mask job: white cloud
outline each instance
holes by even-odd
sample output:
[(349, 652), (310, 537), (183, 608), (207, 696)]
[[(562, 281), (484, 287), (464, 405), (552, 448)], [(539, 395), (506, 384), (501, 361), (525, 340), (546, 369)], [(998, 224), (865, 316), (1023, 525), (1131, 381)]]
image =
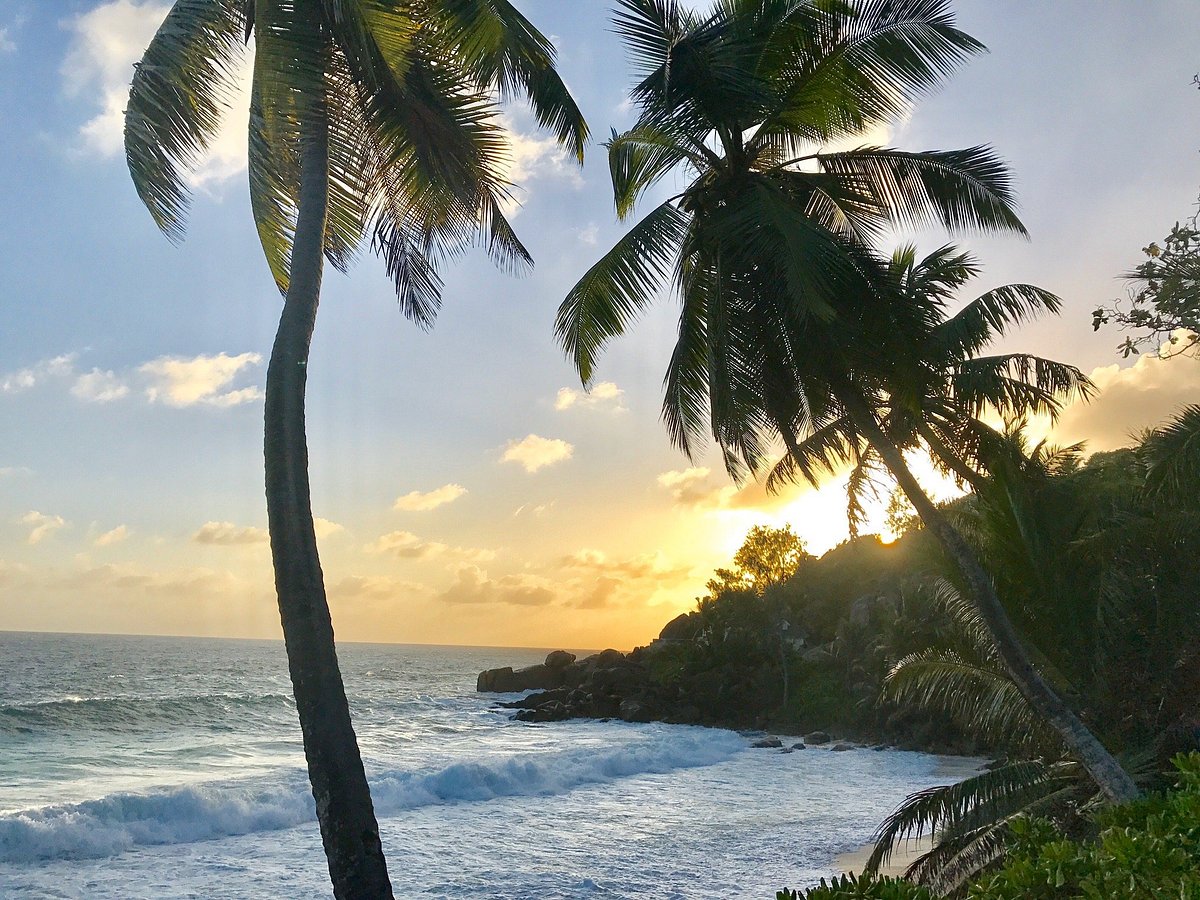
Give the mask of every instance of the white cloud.
[(675, 503), (685, 506), (698, 507), (720, 507), (726, 505), (736, 489), (731, 486), (718, 483), (711, 478), (711, 471), (705, 467), (690, 467), (683, 470), (668, 471), (659, 475), (656, 480), (659, 485), (670, 493)]
[(84, 401), (101, 403), (114, 401), (128, 395), (129, 387), (111, 370), (106, 371), (94, 368), (91, 372), (79, 375), (71, 389), (72, 395)]
[(452, 502), (467, 493), (467, 489), (456, 483), (451, 483), (427, 492), (413, 491), (396, 499), (393, 508), (400, 511), (429, 511)]
[(553, 500), (547, 503), (534, 505), (528, 504), (524, 504), (517, 508), (513, 513), (514, 518), (526, 515), (537, 517), (541, 517), (551, 511), (557, 503)]
[(458, 570), (454, 583), (439, 595), (438, 599), (450, 604), (476, 604), (499, 603), (521, 606), (544, 606), (554, 602), (555, 594), (545, 579), (524, 574), (506, 575), (496, 579), (489, 578), (487, 572), (475, 566), (464, 566)]
[[(80, 135), (86, 148), (107, 157), (119, 155), (123, 145), (124, 112), (134, 65), (141, 57), (167, 13), (171, 4), (150, 0), (111, 0), (68, 22), (72, 40), (61, 70), (64, 86), (69, 95), (96, 97), (101, 110), (80, 128)], [(231, 109), (209, 148), (206, 157), (189, 179), (194, 188), (227, 179), (244, 170), (246, 163), (246, 138), (251, 70), (250, 54), (245, 53), (235, 69), (235, 85), (227, 100)]]
[[(533, 127), (534, 120), (529, 112), (520, 107), (509, 110), (514, 114), (499, 117), (507, 152), (501, 167), (501, 176), (513, 185), (511, 198), (502, 203), (505, 214), (511, 218), (519, 213), (523, 200), (528, 198), (532, 181), (549, 178), (563, 180), (578, 188), (583, 185), (583, 179), (574, 157), (552, 136), (525, 132), (521, 126), (526, 123)], [(520, 118), (522, 124), (518, 125), (515, 118)]]
[(17, 45), (13, 39), (9, 36), (9, 28), (3, 26), (0, 30), (0, 53), (4, 53), (13, 52), (17, 49)]
[(0, 378), (0, 392), (12, 394), (30, 389), (50, 378), (66, 377), (72, 374), (76, 354), (70, 353), (40, 361), (32, 366), (10, 373)]
[(26, 541), (32, 545), (38, 544), (43, 540), (66, 526), (67, 522), (59, 515), (48, 515), (35, 511), (30, 511), (18, 520), (19, 524), (31, 526), (31, 530)]
[(314, 527), (315, 533), (318, 538), (326, 538), (345, 530), (341, 524), (322, 518), (318, 516), (314, 516)]
[(122, 542), (127, 539), (129, 532), (126, 526), (122, 524), (112, 529), (97, 536), (93, 541), (94, 545), (99, 547), (115, 545)]
[(1089, 452), (1115, 449), (1131, 445), (1142, 430), (1160, 425), (1186, 404), (1195, 403), (1200, 394), (1200, 363), (1185, 357), (1167, 360), (1144, 354), (1131, 366), (1114, 365), (1094, 369), (1089, 375), (1100, 391), (1091, 402), (1075, 402), (1066, 408), (1051, 433), (1055, 443), (1069, 444), (1083, 439)]
[(228, 407), (258, 400), (262, 395), (258, 387), (229, 388), (242, 369), (261, 364), (261, 356), (256, 353), (244, 353), (234, 356), (221, 353), (213, 356), (200, 355), (190, 359), (174, 357), (161, 357), (141, 365), (138, 371), (151, 381), (145, 395), (152, 402), (160, 402), (179, 408), (200, 404), (221, 407)]
[(574, 447), (568, 442), (558, 439), (549, 439), (531, 433), (521, 440), (510, 441), (504, 451), (501, 461), (518, 463), (529, 473), (533, 473), (544, 467), (569, 459), (573, 455)]
[(475, 561), (486, 561), (495, 557), (494, 551), (473, 548), (455, 547), (436, 541), (427, 541), (409, 531), (395, 531), (384, 535), (364, 548), (369, 552), (390, 555), (405, 559), (425, 559), (445, 556)]
[(347, 576), (332, 585), (329, 590), (331, 597), (338, 599), (365, 599), (369, 600), (392, 599), (405, 599), (417, 595), (425, 595), (429, 593), (429, 588), (419, 583), (382, 576)]
[(555, 410), (564, 411), (573, 408), (599, 408), (618, 413), (627, 411), (622, 399), (625, 391), (612, 382), (602, 382), (586, 391), (563, 387), (556, 393)]
[(577, 236), (580, 242), (590, 246), (595, 246), (598, 241), (598, 235), (599, 231), (597, 223), (590, 223), (585, 227), (577, 230)]
[(270, 539), (266, 529), (254, 527), (240, 527), (228, 522), (221, 522), (211, 521), (206, 523), (192, 535), (192, 540), (197, 543), (209, 545), (227, 546), (252, 545), (267, 543)]

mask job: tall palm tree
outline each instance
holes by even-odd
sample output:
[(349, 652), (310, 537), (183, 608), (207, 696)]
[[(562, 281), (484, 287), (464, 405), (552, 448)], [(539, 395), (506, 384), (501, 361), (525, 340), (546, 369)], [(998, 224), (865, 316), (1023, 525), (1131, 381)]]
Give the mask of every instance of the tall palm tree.
[(423, 327), (431, 325), (442, 298), (438, 264), (480, 242), (504, 269), (521, 269), (532, 262), (503, 215), (505, 148), (496, 100), (519, 95), (528, 99), (538, 120), (581, 160), (587, 127), (554, 67), (551, 43), (504, 0), (176, 0), (134, 74), (126, 118), (125, 141), (129, 168), (139, 195), (160, 227), (171, 237), (181, 237), (188, 196), (185, 177), (218, 128), (244, 42), (255, 39), (249, 134), (249, 185), (253, 215), (267, 260), (285, 302), (268, 369), (265, 404), (266, 495), (277, 596), (312, 787), (335, 897), (392, 897), (376, 821), (340, 675), (311, 512), (304, 416), (307, 366), (325, 259), (344, 271), (367, 238), (384, 260), (404, 313)]
[[(920, 357), (909, 344), (929, 312), (891, 296), (885, 269), (868, 247), (885, 228), (933, 222), (948, 227), (1024, 232), (1013, 210), (1006, 169), (988, 148), (914, 153), (871, 147), (825, 153), (819, 147), (887, 121), (982, 47), (955, 26), (947, 0), (866, 0), (840, 4), (797, 0), (721, 0), (706, 14), (689, 13), (672, 0), (620, 0), (615, 23), (641, 73), (632, 95), (641, 112), (633, 128), (607, 143), (617, 212), (627, 216), (642, 193), (679, 168), (692, 176), (686, 188), (645, 215), (571, 290), (558, 311), (557, 336), (587, 384), (602, 344), (625, 329), (670, 273), (682, 301), (678, 340), (665, 379), (664, 419), (673, 441), (690, 455), (710, 431), (733, 477), (761, 471), (773, 440), (795, 456), (804, 435), (825, 433), (831, 445), (871, 444), (961, 573), (1015, 681), (1113, 800), (1137, 796), (1136, 785), (1031, 665), (989, 579), (969, 547), (924, 493), (875, 413), (890, 388), (909, 383), (896, 368)], [(840, 419), (849, 424), (841, 433), (821, 430)]]

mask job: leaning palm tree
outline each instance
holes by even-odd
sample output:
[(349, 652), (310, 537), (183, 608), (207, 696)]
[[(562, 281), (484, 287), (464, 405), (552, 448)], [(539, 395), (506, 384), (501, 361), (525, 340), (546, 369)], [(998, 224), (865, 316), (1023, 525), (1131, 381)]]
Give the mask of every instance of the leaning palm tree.
[(285, 302), (268, 369), (265, 404), (266, 495), (277, 596), (312, 787), (335, 897), (376, 898), (392, 896), (377, 825), (339, 670), (311, 512), (304, 416), (307, 365), (325, 260), (344, 271), (367, 238), (384, 260), (404, 314), (428, 328), (442, 297), (439, 264), (479, 242), (503, 268), (519, 269), (532, 263), (501, 211), (508, 185), (500, 173), (507, 153), (496, 102), (508, 96), (527, 96), (538, 120), (581, 160), (588, 129), (554, 67), (552, 46), (507, 0), (176, 0), (133, 76), (124, 137), (129, 168), (139, 194), (157, 224), (172, 238), (181, 236), (188, 197), (186, 176), (218, 128), (244, 43), (254, 38), (253, 86), (249, 124), (249, 181), (252, 212), (268, 263)]
[[(929, 332), (929, 310), (894, 296), (884, 267), (868, 246), (886, 228), (919, 224), (1021, 232), (1004, 166), (988, 148), (914, 153), (871, 147), (823, 153), (821, 147), (889, 120), (982, 46), (955, 27), (947, 0), (867, 0), (841, 4), (798, 0), (722, 0), (704, 15), (687, 11), (671, 0), (621, 0), (615, 22), (642, 74), (631, 95), (641, 109), (635, 126), (607, 143), (617, 212), (625, 217), (646, 190), (681, 168), (691, 176), (686, 188), (643, 217), (570, 291), (559, 310), (556, 334), (585, 384), (591, 380), (598, 351), (651, 302), (669, 272), (682, 302), (679, 335), (665, 378), (664, 420), (675, 443), (690, 455), (711, 432), (733, 478), (763, 470), (775, 441), (795, 455), (804, 436), (824, 433), (831, 446), (871, 444), (961, 573), (1021, 691), (1054, 726), (1111, 798), (1137, 796), (1135, 784), (1032, 666), (987, 576), (967, 544), (924, 493), (876, 414), (891, 389), (911, 382), (903, 367), (920, 364), (920, 348), (911, 344)], [(839, 420), (849, 424), (841, 431), (826, 428)]]

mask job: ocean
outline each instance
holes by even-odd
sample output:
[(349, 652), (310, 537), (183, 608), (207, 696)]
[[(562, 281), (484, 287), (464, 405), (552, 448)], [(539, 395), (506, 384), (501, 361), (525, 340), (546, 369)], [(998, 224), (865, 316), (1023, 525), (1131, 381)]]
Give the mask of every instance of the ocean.
[[(913, 752), (750, 749), (751, 738), (731, 731), (688, 726), (589, 721), (543, 724), (514, 723), (493, 696), (474, 693), (475, 675), (484, 668), (540, 662), (546, 650), (345, 644), (339, 654), (397, 897), (529, 900), (640, 898), (772, 898), (781, 886), (807, 886), (836, 871), (835, 857), (866, 843), (877, 824), (906, 794), (948, 780), (938, 757)], [(316, 898), (330, 895), (281, 643), (265, 641), (0, 633), (0, 898)]]

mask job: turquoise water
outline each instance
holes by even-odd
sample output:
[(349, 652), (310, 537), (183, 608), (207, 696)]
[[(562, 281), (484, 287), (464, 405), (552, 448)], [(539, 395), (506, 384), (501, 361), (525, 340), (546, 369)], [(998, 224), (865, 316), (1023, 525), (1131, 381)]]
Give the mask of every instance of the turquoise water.
[[(594, 898), (773, 897), (778, 886), (808, 884), (832, 871), (835, 855), (864, 844), (876, 824), (906, 793), (939, 782), (936, 758), (917, 753), (804, 751), (786, 755), (748, 748), (749, 739), (732, 732), (697, 727), (586, 721), (542, 725), (513, 722), (474, 689), (475, 674), (484, 667), (539, 662), (546, 652), (505, 649), (346, 644), (339, 652), (397, 897)], [(0, 633), (0, 896), (94, 898), (305, 898), (329, 895), (281, 644), (273, 642)]]

